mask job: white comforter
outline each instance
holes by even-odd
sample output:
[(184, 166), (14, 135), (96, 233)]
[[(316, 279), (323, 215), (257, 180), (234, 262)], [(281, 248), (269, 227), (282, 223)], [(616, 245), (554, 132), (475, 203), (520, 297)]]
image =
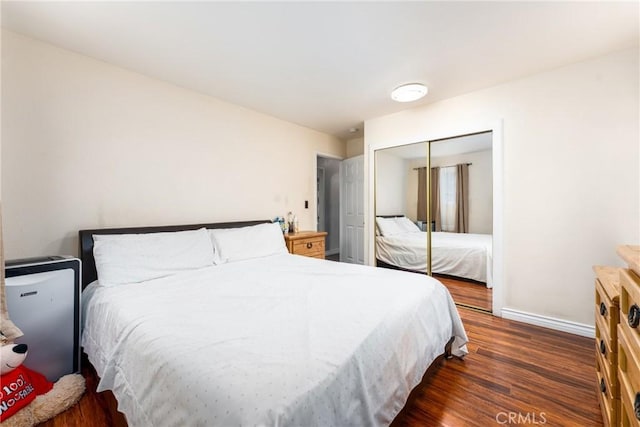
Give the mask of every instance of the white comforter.
[[(432, 272), (470, 279), (486, 283), (488, 288), (492, 288), (492, 235), (480, 234), (437, 232), (432, 232)], [(427, 232), (409, 232), (387, 236), (376, 236), (376, 258), (389, 264), (413, 271), (427, 272)]]
[(83, 294), (84, 316), (83, 346), (101, 379), (97, 391), (111, 389), (131, 426), (257, 426), (372, 426), (389, 424), (405, 403), (410, 390), (418, 384), (427, 367), (442, 352), (447, 341), (454, 335), (453, 354), (466, 355), (466, 334), (449, 293), (438, 281), (426, 276), (284, 254), (210, 267), (138, 284), (104, 287), (94, 282)]

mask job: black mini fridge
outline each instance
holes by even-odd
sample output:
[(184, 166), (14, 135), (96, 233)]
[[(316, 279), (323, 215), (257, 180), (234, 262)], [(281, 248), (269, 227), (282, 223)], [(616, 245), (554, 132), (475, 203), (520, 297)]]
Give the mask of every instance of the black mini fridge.
[(81, 264), (79, 259), (70, 257), (52, 256), (45, 257), (6, 261), (6, 293), (9, 315), (14, 324), (25, 334), (15, 342), (28, 344), (28, 353), (24, 365), (45, 375), (49, 381), (54, 382), (65, 374), (80, 372), (80, 291)]

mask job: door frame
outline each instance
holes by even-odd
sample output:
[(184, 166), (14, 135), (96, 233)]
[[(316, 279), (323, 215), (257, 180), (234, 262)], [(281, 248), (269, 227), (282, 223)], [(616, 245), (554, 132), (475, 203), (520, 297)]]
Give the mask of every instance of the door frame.
[(455, 127), (437, 133), (429, 130), (422, 134), (415, 136), (413, 140), (387, 142), (373, 146), (367, 143), (365, 134), (365, 185), (367, 189), (365, 193), (365, 264), (370, 265), (375, 265), (375, 221), (373, 216), (375, 212), (375, 151), (386, 148), (391, 148), (415, 143), (445, 139), (460, 136), (491, 131), (492, 135), (493, 198), (493, 291), (493, 304), (492, 311), (493, 315), (500, 317), (504, 303), (504, 273), (505, 269), (504, 260), (504, 159), (503, 119), (498, 119), (488, 123), (467, 124), (467, 126)]
[[(313, 181), (311, 186), (313, 193), (313, 207), (314, 211), (313, 220), (313, 228), (317, 231), (319, 226), (317, 218), (318, 216), (318, 207), (317, 203), (318, 197), (317, 183), (318, 177), (318, 157), (333, 159), (340, 161), (344, 160), (345, 157), (318, 151), (313, 152), (313, 168), (314, 172), (313, 177)], [(341, 241), (342, 237), (341, 225), (340, 221), (342, 221), (339, 214), (338, 223), (338, 229), (339, 237), (338, 241)], [(339, 205), (341, 202), (341, 197), (339, 194)], [(339, 189), (342, 183), (340, 180), (339, 185)], [(342, 209), (342, 206), (340, 205), (338, 209)], [(325, 219), (325, 227), (326, 225), (326, 217)], [(313, 208), (310, 205), (309, 208)], [(326, 199), (325, 202), (326, 205)]]
[[(326, 231), (326, 227), (325, 212), (326, 209), (325, 204), (325, 167), (316, 167), (316, 223), (316, 227), (317, 231)], [(323, 225), (322, 230), (320, 230), (320, 225)]]

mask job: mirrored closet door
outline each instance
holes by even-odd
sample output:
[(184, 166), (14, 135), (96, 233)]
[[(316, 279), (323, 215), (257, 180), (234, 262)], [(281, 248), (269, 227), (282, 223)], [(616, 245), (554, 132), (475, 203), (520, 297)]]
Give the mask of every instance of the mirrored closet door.
[(492, 250), (493, 203), (492, 136), (491, 132), (418, 143), (384, 149), (375, 151), (375, 214), (376, 232), (375, 245), (376, 261), (378, 266), (412, 271), (435, 276), (448, 287), (456, 303), (491, 312), (492, 306), (491, 290), (493, 265)]

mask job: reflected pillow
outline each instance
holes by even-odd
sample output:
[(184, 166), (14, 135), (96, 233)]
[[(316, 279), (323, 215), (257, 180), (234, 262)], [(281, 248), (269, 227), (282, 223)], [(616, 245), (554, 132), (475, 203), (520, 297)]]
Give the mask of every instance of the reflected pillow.
[(405, 217), (397, 217), (395, 218), (394, 218), (399, 227), (405, 232), (421, 232), (420, 228), (412, 221), (409, 218)]
[(395, 220), (395, 218), (390, 218), (376, 217), (376, 224), (379, 230), (381, 235), (386, 237), (398, 234), (401, 234), (405, 232), (398, 224)]
[(131, 283), (136, 283), (166, 276), (188, 270), (214, 265), (214, 250), (206, 228), (196, 230), (139, 234), (93, 235), (94, 245), (93, 250), (99, 284), (103, 286), (110, 286)]
[(216, 253), (216, 262), (217, 264), (267, 256), (278, 254), (288, 253), (281, 228), (278, 223), (266, 223), (246, 227), (223, 229), (210, 229), (209, 231)]

